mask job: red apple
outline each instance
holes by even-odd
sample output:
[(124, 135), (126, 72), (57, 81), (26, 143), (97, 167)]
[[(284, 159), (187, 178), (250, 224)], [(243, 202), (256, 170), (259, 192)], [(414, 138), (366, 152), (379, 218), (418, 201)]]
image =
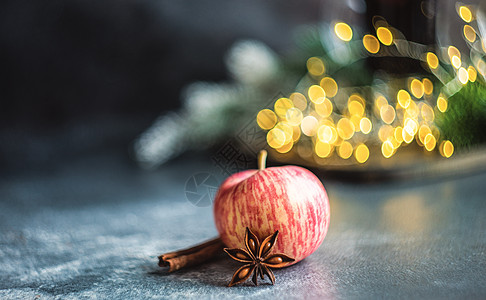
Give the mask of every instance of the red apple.
[(273, 250), (274, 253), (282, 253), (295, 258), (295, 263), (310, 255), (320, 246), (327, 232), (330, 219), (330, 208), (327, 194), (320, 180), (308, 170), (297, 166), (288, 166), (265, 168), (266, 150), (260, 153), (259, 162), (259, 170), (248, 170), (234, 174), (225, 180), (220, 187), (215, 198), (214, 207), (214, 216), (217, 229), (223, 242), (230, 248), (244, 248), (244, 242), (245, 228), (248, 227), (261, 239), (279, 230), (277, 242)]

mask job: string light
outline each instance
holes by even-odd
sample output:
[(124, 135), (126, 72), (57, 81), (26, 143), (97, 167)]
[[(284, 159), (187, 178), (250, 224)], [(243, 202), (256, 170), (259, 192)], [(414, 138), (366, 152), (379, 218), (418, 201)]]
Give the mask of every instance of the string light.
[[(434, 124), (436, 111), (444, 113), (448, 110), (448, 98), (444, 95), (451, 95), (450, 90), (476, 81), (478, 72), (486, 77), (486, 62), (480, 57), (475, 59), (461, 58), (461, 53), (455, 46), (449, 45), (447, 49), (447, 56), (440, 55), (446, 67), (439, 69), (440, 62), (438, 56), (432, 52), (424, 52), (421, 57), (426, 63), (432, 74), (436, 75), (445, 87), (443, 72), (455, 74), (454, 82), (450, 82), (446, 89), (439, 90), (435, 105), (430, 103), (434, 98), (434, 84), (430, 78), (408, 78), (401, 88), (391, 89), (388, 83), (385, 89), (372, 90), (371, 94), (364, 88), (343, 88), (341, 92), (335, 79), (326, 74), (326, 61), (319, 57), (310, 57), (306, 62), (309, 79), (312, 83), (307, 86), (306, 95), (298, 92), (291, 93), (288, 97), (279, 98), (274, 105), (274, 110), (266, 109), (259, 111), (256, 122), (260, 128), (268, 131), (266, 137), (268, 145), (280, 153), (297, 152), (302, 158), (310, 158), (313, 154), (319, 164), (336, 152), (336, 156), (345, 160), (353, 156), (358, 164), (368, 162), (370, 155), (369, 145), (381, 149), (381, 155), (385, 158), (391, 158), (404, 143), (409, 144), (415, 140), (417, 144), (429, 152), (437, 148), (441, 156), (448, 158), (452, 156), (455, 148), (450, 140), (441, 140), (439, 129)], [(364, 35), (361, 41), (368, 54), (377, 54), (381, 49), (381, 44), (391, 47), (396, 37), (398, 50), (402, 38), (397, 30), (389, 26), (383, 18), (375, 22), (376, 36), (369, 34)], [(465, 24), (462, 29), (465, 40), (478, 51), (478, 40), (486, 54), (485, 43), (481, 38), (480, 33), (469, 24)], [(353, 40), (353, 29), (345, 22), (336, 22), (333, 28), (335, 36), (342, 41), (347, 42)], [(465, 22), (470, 23), (473, 19), (473, 14), (468, 6), (459, 6), (458, 13)], [(369, 107), (363, 95), (374, 97), (373, 105)], [(474, 63), (470, 66), (466, 65), (470, 60)], [(453, 69), (448, 67), (449, 62)]]

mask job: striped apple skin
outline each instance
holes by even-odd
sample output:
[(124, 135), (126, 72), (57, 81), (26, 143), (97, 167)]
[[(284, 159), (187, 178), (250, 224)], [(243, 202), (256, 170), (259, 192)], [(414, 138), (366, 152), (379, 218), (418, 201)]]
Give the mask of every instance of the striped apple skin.
[(245, 227), (249, 227), (261, 240), (278, 230), (279, 234), (273, 253), (282, 253), (295, 258), (295, 263), (307, 257), (317, 249), (324, 239), (328, 229), (330, 218), (330, 211), (327, 193), (319, 179), (312, 173), (306, 169), (295, 166), (286, 166), (282, 167), (274, 167), (261, 170), (249, 170), (232, 175), (223, 182), (217, 193), (214, 204), (214, 214), (216, 226), (224, 243), (231, 248), (244, 248)]

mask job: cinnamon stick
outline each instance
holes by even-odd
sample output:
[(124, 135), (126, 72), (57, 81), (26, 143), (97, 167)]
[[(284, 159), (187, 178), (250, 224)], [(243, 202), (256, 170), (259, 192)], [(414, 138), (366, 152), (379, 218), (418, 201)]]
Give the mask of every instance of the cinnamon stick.
[(173, 252), (166, 253), (159, 256), (158, 255), (159, 261), (158, 265), (161, 267), (169, 267), (169, 272), (173, 272), (182, 268), (191, 266), (199, 264), (208, 260), (212, 258), (223, 251), (224, 245), (219, 237), (206, 242), (187, 249), (184, 249)]

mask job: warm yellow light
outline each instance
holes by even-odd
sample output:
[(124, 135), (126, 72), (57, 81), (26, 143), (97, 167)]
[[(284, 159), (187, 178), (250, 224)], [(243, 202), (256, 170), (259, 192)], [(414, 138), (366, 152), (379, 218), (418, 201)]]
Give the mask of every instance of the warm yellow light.
[(387, 158), (391, 157), (392, 156), (394, 152), (394, 148), (392, 142), (388, 140), (382, 143), (381, 151), (384, 157)]
[(423, 96), (424, 92), (424, 87), (423, 83), (420, 80), (414, 79), (411, 82), (410, 86), (410, 90), (414, 97), (415, 97), (418, 99), (419, 99)]
[(394, 136), (395, 140), (399, 143), (402, 143), (403, 141), (403, 135), (402, 137), (403, 128), (401, 126), (397, 126), (394, 131)]
[(316, 133), (318, 124), (318, 120), (313, 116), (307, 116), (302, 120), (301, 125), (302, 133), (303, 133), (308, 136), (314, 136)]
[(444, 113), (447, 109), (448, 105), (448, 101), (443, 96), (439, 96), (437, 100), (437, 108), (438, 108), (440, 112)]
[(477, 74), (476, 70), (473, 66), (469, 66), (468, 69), (468, 73), (469, 81), (474, 82), (475, 82), (477, 78)]
[(260, 127), (265, 130), (268, 130), (274, 127), (277, 121), (277, 117), (274, 112), (268, 109), (263, 109), (258, 113), (257, 118), (257, 122)]
[(352, 101), (348, 102), (348, 111), (351, 116), (354, 115), (360, 116), (361, 117), (364, 113), (364, 108), (362, 104), (360, 102), (356, 101)]
[(285, 134), (282, 130), (277, 128), (273, 128), (267, 133), (267, 137), (266, 137), (268, 145), (273, 148), (278, 148), (282, 147), (285, 143)]
[(312, 57), (307, 60), (307, 67), (308, 71), (311, 75), (318, 76), (322, 75), (325, 71), (325, 67), (323, 62), (320, 58), (316, 57)]
[(333, 110), (333, 106), (331, 101), (329, 99), (325, 98), (323, 102), (318, 104), (315, 104), (315, 111), (321, 116), (326, 118), (326, 117), (330, 116)]
[(359, 163), (363, 163), (367, 161), (369, 157), (369, 151), (368, 147), (364, 144), (361, 144), (357, 146), (354, 154), (355, 158), (358, 162)]
[(286, 144), (292, 141), (293, 135), (293, 126), (290, 125), (286, 122), (280, 122), (275, 125), (274, 129), (279, 129), (284, 132), (285, 138), (284, 144)]
[(477, 70), (481, 75), (486, 76), (486, 64), (483, 60), (479, 60), (476, 67), (477, 67)]
[(366, 117), (362, 117), (360, 121), (360, 127), (361, 131), (365, 134), (367, 134), (371, 131), (372, 127), (372, 125), (371, 120)]
[(474, 28), (469, 25), (464, 25), (464, 27), (463, 32), (465, 37), (469, 42), (473, 43), (476, 39), (476, 33), (474, 29)]
[(395, 119), (396, 114), (394, 109), (393, 106), (389, 105), (385, 105), (381, 107), (380, 111), (380, 115), (383, 121), (387, 124), (391, 124)]
[(319, 127), (317, 134), (319, 140), (326, 143), (330, 143), (331, 144), (333, 140), (335, 141), (337, 137), (335, 137), (331, 126), (325, 125), (323, 125)]
[(387, 105), (388, 105), (388, 102), (385, 97), (381, 96), (380, 96), (375, 99), (375, 106), (376, 106), (378, 110), (380, 110), (382, 106)]
[(324, 89), (321, 86), (317, 85), (312, 85), (308, 90), (308, 95), (310, 100), (315, 103), (318, 104), (323, 102), (326, 96)]
[(293, 146), (293, 142), (290, 142), (286, 144), (281, 147), (274, 149), (278, 152), (281, 153), (285, 153), (289, 152), (292, 148)]
[(359, 132), (360, 130), (360, 126), (361, 116), (354, 114), (356, 115), (353, 115), (349, 118), (350, 120), (353, 124), (356, 132)]
[(424, 103), (421, 108), (421, 115), (423, 120), (427, 122), (431, 122), (434, 121), (435, 117), (435, 115), (433, 109), (428, 104)]
[(425, 144), (425, 138), (427, 135), (432, 133), (430, 129), (427, 125), (421, 125), (419, 129), (418, 134), (419, 139), (422, 144)]
[(424, 87), (424, 93), (427, 95), (431, 95), (433, 92), (433, 85), (432, 81), (427, 78), (424, 78), (422, 81), (422, 83)]
[(402, 108), (406, 108), (410, 105), (411, 99), (410, 95), (407, 91), (403, 90), (399, 90), (399, 91), (397, 94), (397, 100), (399, 104)]
[(466, 22), (471, 22), (472, 18), (472, 14), (469, 8), (465, 6), (461, 6), (459, 9), (459, 14), (462, 19)]
[(287, 122), (292, 126), (299, 126), (303, 118), (303, 115), (301, 111), (297, 108), (294, 107), (287, 110), (286, 117)]
[(389, 125), (385, 125), (381, 126), (378, 132), (378, 136), (381, 141), (383, 142), (387, 140), (392, 134), (393, 136), (394, 131), (393, 127)]
[(306, 97), (302, 94), (297, 92), (290, 94), (289, 98), (292, 102), (294, 106), (302, 111), (304, 111), (305, 110), (307, 106), (307, 102)]
[(431, 69), (436, 69), (438, 67), (439, 63), (439, 61), (437, 57), (434, 53), (430, 52), (428, 52), (426, 56), (426, 59), (428, 64)]
[(416, 118), (419, 114), (420, 112), (418, 107), (415, 102), (416, 101), (410, 101), (410, 103), (407, 109), (406, 110), (406, 114), (411, 117), (414, 118)]
[(430, 133), (426, 135), (424, 139), (424, 144), (425, 148), (427, 151), (431, 151), (435, 148), (436, 144), (436, 140), (434, 136)]
[(337, 130), (338, 134), (343, 140), (347, 140), (351, 138), (354, 134), (355, 130), (354, 124), (348, 119), (346, 118), (342, 118), (338, 121), (337, 126)]
[(462, 64), (461, 60), (458, 56), (454, 55), (451, 58), (451, 63), (453, 66), (453, 67), (457, 69), (460, 68), (461, 64)]
[(402, 138), (404, 142), (408, 144), (412, 141), (414, 136), (412, 128), (406, 127), (402, 129)]
[(333, 149), (332, 145), (329, 144), (321, 141), (317, 141), (315, 147), (315, 152), (319, 157), (324, 158), (330, 156), (331, 153)]
[(450, 141), (446, 140), (441, 143), (441, 148), (440, 146), (441, 151), (440, 151), (443, 156), (447, 158), (448, 158), (452, 155), (454, 151), (454, 147), (452, 143)]
[(393, 135), (389, 137), (388, 140), (392, 145), (395, 150), (399, 148), (401, 144), (401, 141), (397, 141)]
[(363, 37), (363, 44), (366, 50), (371, 53), (374, 54), (375, 54), (379, 51), (380, 45), (378, 40), (375, 36), (371, 35), (368, 34)]
[(454, 56), (458, 56), (459, 58), (461, 57), (461, 53), (460, 52), (457, 48), (453, 46), (449, 46), (448, 49), (447, 48), (449, 58), (452, 58)]
[(411, 134), (414, 135), (418, 132), (419, 127), (418, 122), (411, 118), (406, 118), (404, 122), (404, 129), (409, 130), (410, 130)]
[(353, 146), (347, 141), (343, 141), (339, 147), (337, 152), (340, 157), (344, 159), (347, 159), (352, 155), (353, 151)]
[(468, 72), (464, 67), (460, 67), (462, 68), (459, 68), (458, 73), (457, 73), (459, 81), (463, 84), (465, 84), (469, 81)]
[(381, 43), (382, 43), (385, 45), (389, 46), (392, 44), (393, 40), (393, 36), (391, 32), (388, 28), (384, 27), (380, 27), (376, 29), (377, 35), (377, 36)]
[(297, 142), (299, 139), (301, 135), (301, 131), (300, 126), (293, 126), (293, 133), (292, 138), (294, 142)]
[(285, 118), (288, 110), (289, 109), (293, 107), (293, 104), (291, 100), (287, 98), (281, 98), (277, 100), (274, 105), (274, 110), (278, 117), (279, 116), (281, 118)]
[(351, 40), (353, 35), (352, 29), (351, 28), (348, 24), (341, 22), (337, 23), (336, 23), (334, 27), (334, 31), (337, 37), (342, 40), (347, 42)]
[(338, 86), (336, 82), (333, 78), (329, 77), (324, 77), (320, 82), (320, 86), (324, 89), (326, 96), (331, 98), (335, 96), (337, 94), (338, 90)]
[(348, 103), (353, 101), (357, 101), (358, 102), (364, 107), (366, 106), (366, 102), (364, 98), (360, 95), (356, 93), (349, 96), (348, 101)]

